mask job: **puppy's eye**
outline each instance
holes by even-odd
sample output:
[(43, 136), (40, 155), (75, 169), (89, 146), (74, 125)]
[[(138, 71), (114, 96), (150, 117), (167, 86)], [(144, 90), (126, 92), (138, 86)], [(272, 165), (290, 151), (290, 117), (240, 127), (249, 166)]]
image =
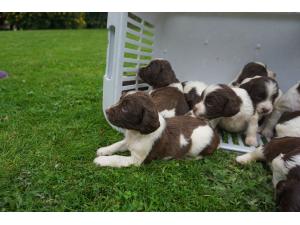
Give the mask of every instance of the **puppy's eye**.
[(209, 98), (208, 99), (207, 98), (205, 102), (206, 106), (210, 107), (213, 106), (214, 102), (213, 99)]
[(121, 109), (121, 110), (123, 113), (127, 113), (128, 112), (128, 108), (127, 105), (123, 105)]

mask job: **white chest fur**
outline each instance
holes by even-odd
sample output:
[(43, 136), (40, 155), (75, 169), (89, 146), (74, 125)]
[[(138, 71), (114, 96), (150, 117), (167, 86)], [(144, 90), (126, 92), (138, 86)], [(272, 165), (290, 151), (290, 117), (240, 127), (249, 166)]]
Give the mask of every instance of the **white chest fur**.
[(140, 132), (131, 130), (126, 130), (125, 137), (125, 139), (126, 145), (132, 156), (142, 161), (146, 158), (150, 151), (151, 151), (154, 144), (157, 139), (160, 138), (166, 126), (166, 122), (163, 117), (159, 114), (160, 127), (155, 131), (149, 134), (145, 135), (141, 134)]

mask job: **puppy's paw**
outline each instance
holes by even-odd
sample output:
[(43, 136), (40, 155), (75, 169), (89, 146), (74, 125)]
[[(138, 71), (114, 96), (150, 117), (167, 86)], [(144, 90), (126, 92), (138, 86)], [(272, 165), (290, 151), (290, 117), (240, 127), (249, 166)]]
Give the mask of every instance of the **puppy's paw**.
[(97, 155), (98, 156), (102, 156), (111, 155), (110, 151), (108, 147), (102, 147), (98, 149), (96, 153)]
[(243, 165), (248, 164), (252, 161), (251, 156), (250, 154), (243, 154), (245, 155), (237, 156), (236, 158), (236, 162)]
[(95, 158), (93, 162), (98, 166), (110, 166), (110, 164), (108, 158), (109, 157), (104, 156), (100, 156), (96, 158)]
[(263, 129), (261, 133), (264, 137), (268, 138), (272, 138), (274, 134), (273, 135), (273, 131), (269, 129)]
[(258, 145), (257, 138), (255, 137), (246, 137), (245, 142), (247, 145), (252, 146), (257, 146)]

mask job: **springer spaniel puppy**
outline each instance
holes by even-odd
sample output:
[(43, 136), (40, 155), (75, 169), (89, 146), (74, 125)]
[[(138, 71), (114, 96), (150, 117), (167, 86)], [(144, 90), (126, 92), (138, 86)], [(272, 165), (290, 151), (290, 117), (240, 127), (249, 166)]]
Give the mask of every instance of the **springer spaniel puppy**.
[(153, 90), (150, 91), (150, 95), (156, 107), (163, 117), (168, 118), (180, 115), (184, 115), (189, 111), (189, 107), (185, 99), (182, 85), (177, 78), (172, 68), (170, 63), (166, 60), (160, 59), (155, 59), (150, 62), (148, 66), (139, 69), (138, 75), (143, 81), (152, 86)]
[[(94, 161), (95, 164), (100, 166), (121, 167), (127, 167), (131, 165), (139, 166), (143, 163), (147, 163), (153, 160), (162, 159), (180, 159), (186, 156), (198, 159), (206, 155), (212, 154), (219, 144), (219, 136), (209, 125), (205, 118), (197, 118), (189, 116), (178, 116), (167, 119), (163, 118), (157, 110), (153, 101), (147, 93), (141, 92), (129, 92), (121, 97), (120, 101), (115, 105), (106, 110), (108, 120), (115, 126), (125, 129), (125, 138), (121, 141), (106, 147), (98, 148), (97, 153), (98, 157)], [(114, 155), (113, 153), (126, 151), (128, 149), (132, 155), (128, 156)]]
[(231, 86), (233, 86), (237, 87), (246, 79), (252, 78), (256, 76), (267, 77), (269, 77), (275, 79), (276, 75), (275, 73), (270, 70), (268, 70), (266, 65), (260, 62), (251, 62), (247, 64), (246, 64), (241, 71), (235, 80), (230, 83)]
[(196, 116), (202, 115), (211, 120), (214, 125), (213, 126), (214, 128), (217, 124), (222, 128), (230, 132), (239, 132), (246, 131), (246, 137), (245, 144), (257, 146), (257, 139), (256, 135), (257, 133), (259, 116), (255, 110), (253, 104), (249, 95), (245, 89), (239, 88), (232, 88), (224, 84), (220, 84), (218, 85), (211, 85), (206, 88), (202, 93), (200, 102), (196, 104), (193, 111)]
[[(266, 123), (262, 131), (262, 133), (265, 137), (270, 138), (274, 136), (274, 128), (278, 122), (284, 112), (293, 112), (300, 111), (300, 81), (299, 81), (294, 85), (275, 102), (274, 110), (266, 122)], [(299, 122), (296, 123), (299, 124)], [(281, 133), (280, 130), (279, 133)]]
[(277, 98), (280, 96), (280, 92), (277, 81), (271, 78), (268, 77), (264, 77), (256, 76), (252, 78), (248, 78), (243, 81), (239, 87), (246, 90), (248, 93), (251, 99), (255, 109), (260, 116), (265, 116), (270, 114), (273, 110), (273, 106)]
[(189, 106), (189, 109), (192, 110), (196, 104), (200, 102), (201, 96), (202, 93), (207, 86), (208, 85), (203, 82), (197, 81), (186, 81), (182, 83), (184, 95)]
[(273, 173), (273, 184), (276, 191), (276, 197), (278, 206), (280, 211), (300, 211), (300, 138), (296, 137), (285, 137), (281, 138), (274, 138), (268, 143), (264, 146), (257, 147), (255, 151), (237, 157), (236, 161), (241, 164), (246, 164), (258, 160), (262, 160), (267, 162), (271, 164), (271, 168)]

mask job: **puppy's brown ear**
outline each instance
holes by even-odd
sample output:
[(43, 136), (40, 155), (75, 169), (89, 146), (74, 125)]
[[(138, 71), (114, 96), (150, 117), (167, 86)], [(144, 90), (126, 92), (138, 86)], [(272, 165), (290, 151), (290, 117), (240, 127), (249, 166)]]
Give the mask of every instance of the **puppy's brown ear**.
[(297, 88), (298, 93), (300, 94), (300, 83)]
[(252, 98), (255, 93), (254, 94), (254, 90), (253, 88), (254, 84), (253, 80), (250, 80), (250, 81), (240, 85), (240, 88), (245, 89), (248, 93), (251, 98), (252, 100)]
[(231, 117), (238, 113), (240, 109), (241, 103), (241, 99), (237, 96), (229, 96), (227, 100), (228, 100), (224, 108), (224, 116), (227, 117)]
[(242, 101), (238, 95), (230, 88), (226, 85), (221, 85), (223, 84), (219, 85), (225, 90), (222, 93), (222, 97), (226, 99), (225, 102), (223, 110), (223, 116), (225, 117), (229, 117), (233, 116), (239, 112)]
[(157, 129), (158, 129), (160, 125), (158, 113), (154, 106), (145, 106), (143, 114), (143, 116), (141, 124), (140, 129), (139, 129), (142, 134), (149, 134), (153, 132)]
[(280, 180), (276, 186), (276, 201), (278, 205), (280, 202), (281, 196), (284, 191), (286, 188), (288, 184), (287, 185), (287, 181), (283, 180), (281, 182)]

